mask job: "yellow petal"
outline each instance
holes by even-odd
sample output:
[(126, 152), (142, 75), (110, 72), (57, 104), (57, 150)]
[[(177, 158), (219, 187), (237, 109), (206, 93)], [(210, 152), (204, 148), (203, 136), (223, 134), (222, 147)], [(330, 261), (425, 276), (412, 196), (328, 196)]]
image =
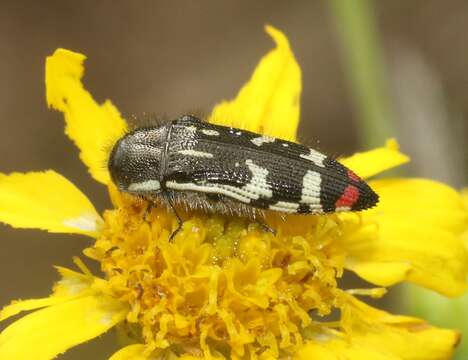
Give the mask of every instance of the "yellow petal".
[(468, 211), (468, 187), (467, 187), (463, 189), (462, 188), (461, 194), (464, 204), (466, 211)]
[[(376, 309), (362, 302), (355, 298), (349, 297), (349, 308), (344, 310), (348, 318), (352, 332), (353, 341), (363, 346), (375, 349), (379, 349), (382, 353), (387, 353), (392, 354), (402, 359), (421, 360), (451, 359), (455, 348), (458, 344), (460, 339), (460, 334), (455, 331), (434, 327), (430, 325), (423, 320), (406, 316), (393, 315), (381, 310)], [(367, 325), (363, 327), (363, 322)]]
[(44, 171), (46, 172), (16, 173), (8, 175), (0, 174), (0, 221), (18, 228), (37, 228), (55, 232), (87, 234), (94, 237), (97, 233), (98, 227), (102, 220), (87, 197), (65, 178), (54, 171)]
[(362, 178), (368, 178), (384, 171), (408, 162), (409, 158), (400, 152), (398, 144), (395, 139), (389, 139), (384, 147), (379, 148), (365, 152), (357, 153), (350, 157), (340, 159), (340, 162), (351, 169)]
[(298, 352), (297, 359), (314, 359), (365, 360), (369, 359), (388, 360), (437, 360), (450, 359), (460, 338), (460, 334), (454, 331), (433, 327), (422, 320), (405, 316), (395, 316), (383, 311), (375, 309), (350, 296), (349, 303), (342, 314), (347, 327), (347, 337), (342, 334), (325, 334), (310, 341)]
[(145, 346), (142, 344), (132, 344), (121, 349), (112, 355), (109, 359), (110, 360), (144, 360), (148, 359), (144, 354)]
[[(81, 273), (62, 267), (56, 267), (62, 278), (54, 285), (52, 296), (45, 298), (22, 300), (14, 300), (11, 304), (4, 307), (0, 312), (0, 321), (2, 321), (21, 312), (33, 310), (54, 305), (71, 300), (78, 297), (88, 296), (94, 294), (103, 292), (99, 282), (106, 281), (95, 277), (88, 273), (88, 268), (86, 274)], [(80, 266), (84, 266), (81, 261), (77, 261)]]
[(442, 184), (433, 181), (420, 179), (386, 179), (370, 182), (373, 187), (381, 197), (381, 203), (375, 208), (362, 214), (364, 222), (375, 223), (377, 227), (375, 232), (367, 232), (361, 231), (345, 238), (348, 255), (346, 267), (354, 271), (364, 279), (380, 286), (389, 286), (405, 280), (414, 282), (448, 296), (456, 296), (461, 294), (467, 289), (466, 278), (468, 274), (468, 255), (461, 236), (462, 230), (467, 228), (468, 218), (460, 196), (452, 189)]
[(99, 279), (94, 277), (89, 274), (85, 274), (74, 271), (66, 268), (60, 267), (56, 267), (61, 276), (61, 280), (60, 280), (54, 285), (53, 292), (54, 297), (67, 297), (69, 298), (83, 295), (92, 290), (92, 286), (94, 282), (99, 281)]
[[(468, 260), (464, 246), (461, 240), (448, 232), (429, 226), (423, 229), (417, 226), (394, 221), (380, 220), (378, 238), (366, 243), (362, 242), (356, 247), (351, 247), (350, 256), (346, 264), (347, 268), (353, 270), (361, 277), (368, 281), (381, 286), (390, 286), (402, 281), (411, 281), (434, 290), (447, 296), (457, 296), (463, 294), (466, 289), (466, 280)], [(407, 265), (406, 271), (397, 272), (391, 270), (399, 269), (404, 270)]]
[[(468, 213), (468, 188), (464, 188), (461, 193), (462, 198), (463, 200), (466, 213)], [(467, 227), (463, 233), (462, 236), (462, 238), (464, 242), (467, 249), (468, 249), (468, 225)]]
[(92, 176), (98, 181), (105, 184), (109, 183), (109, 175), (106, 166), (110, 148), (125, 132), (127, 128), (125, 120), (121, 118), (120, 113), (108, 99), (100, 106), (85, 89), (81, 82), (84, 71), (83, 63), (85, 59), (84, 55), (63, 49), (57, 49), (53, 55), (48, 57), (46, 61), (46, 90), (47, 102), (49, 106), (64, 113), (66, 124), (66, 134), (73, 140), (80, 150), (80, 157), (87, 166)]
[(6, 328), (0, 335), (0, 359), (31, 360), (29, 359), (42, 360), (52, 359), (72, 347), (101, 335), (116, 324), (124, 319), (126, 311), (116, 300), (102, 296), (87, 296), (48, 307), (34, 312), (18, 320)]
[(20, 312), (33, 310), (50, 306), (64, 301), (64, 297), (49, 297), (45, 298), (13, 301), (10, 305), (5, 306), (0, 312), (0, 321), (2, 321), (20, 313)]
[(360, 259), (353, 258), (347, 261), (346, 267), (351, 270), (352, 270), (365, 279), (375, 284), (379, 284), (381, 286), (391, 286), (397, 283), (408, 279), (408, 275), (412, 269), (412, 265), (410, 263), (406, 264), (402, 262), (380, 261), (381, 260), (371, 261), (363, 261)]
[(463, 196), (449, 186), (439, 182), (427, 179), (409, 178), (405, 179), (399, 178), (391, 178), (370, 182), (371, 186), (379, 195), (380, 201), (378, 206), (370, 211), (366, 212), (366, 215), (370, 215), (389, 218), (397, 217), (400, 219), (406, 219), (415, 224), (419, 224), (424, 227), (427, 224), (442, 228), (455, 234), (459, 234), (468, 229), (468, 211), (465, 207), (463, 201)]
[(259, 133), (292, 141), (296, 140), (296, 132), (299, 121), (300, 109), (301, 79), (301, 71), (291, 50), (286, 36), (278, 30), (270, 26), (266, 26), (266, 30), (276, 43), (276, 48), (261, 59), (248, 83), (244, 85), (235, 99), (230, 101), (223, 101), (215, 107), (209, 119), (212, 123), (244, 129)]
[(355, 344), (342, 339), (333, 338), (326, 341), (311, 341), (304, 345), (298, 352), (294, 358), (298, 360), (380, 360), (401, 360), (402, 358), (394, 356), (390, 354), (384, 354), (381, 350), (364, 347), (359, 344)]
[[(145, 354), (145, 345), (141, 344), (132, 344), (120, 349), (109, 358), (109, 360), (145, 360), (150, 359), (150, 360), (163, 358), (173, 360), (177, 359), (182, 360), (201, 360), (206, 358), (186, 354), (178, 355), (174, 354), (174, 352), (170, 351), (163, 353), (160, 350), (150, 355)], [(213, 360), (218, 360), (225, 359), (225, 357), (221, 357), (212, 355), (211, 358)]]

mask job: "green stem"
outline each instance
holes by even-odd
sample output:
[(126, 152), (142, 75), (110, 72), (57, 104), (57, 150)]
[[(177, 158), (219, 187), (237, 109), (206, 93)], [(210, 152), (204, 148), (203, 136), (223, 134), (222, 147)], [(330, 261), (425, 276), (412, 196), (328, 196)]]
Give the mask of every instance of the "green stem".
[(394, 136), (393, 125), (393, 115), (389, 99), (381, 48), (380, 49), (375, 16), (374, 1), (370, 0), (328, 0), (340, 38), (346, 67), (357, 109), (357, 115), (361, 142), (364, 146), (371, 147), (381, 146), (387, 138)]

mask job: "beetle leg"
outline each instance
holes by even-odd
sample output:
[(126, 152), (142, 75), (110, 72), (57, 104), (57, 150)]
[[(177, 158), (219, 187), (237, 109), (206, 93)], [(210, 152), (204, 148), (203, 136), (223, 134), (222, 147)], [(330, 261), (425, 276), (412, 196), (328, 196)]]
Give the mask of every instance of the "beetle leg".
[(172, 242), (173, 239), (181, 229), (183, 224), (183, 221), (177, 211), (170, 197), (170, 195), (169, 197), (165, 191), (163, 194), (163, 195), (168, 204), (171, 209), (177, 220), (178, 224), (177, 228), (173, 231), (169, 238), (169, 242)]
[(156, 207), (156, 203), (152, 200), (147, 200), (147, 205), (144, 212), (143, 217), (144, 219), (147, 223), (151, 223), (150, 222), (148, 219), (148, 217), (153, 209), (154, 208)]
[(258, 221), (257, 219), (257, 221), (259, 224), (263, 229), (264, 230), (271, 233), (271, 234), (276, 235), (276, 230), (272, 228), (264, 222), (262, 221)]

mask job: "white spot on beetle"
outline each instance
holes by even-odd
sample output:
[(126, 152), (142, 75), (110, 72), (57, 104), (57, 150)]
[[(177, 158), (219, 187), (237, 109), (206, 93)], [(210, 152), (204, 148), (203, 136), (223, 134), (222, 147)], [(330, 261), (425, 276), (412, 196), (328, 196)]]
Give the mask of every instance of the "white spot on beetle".
[(252, 173), (252, 178), (250, 182), (241, 187), (224, 184), (210, 183), (207, 182), (202, 184), (192, 183), (179, 183), (175, 181), (170, 181), (166, 182), (166, 187), (169, 189), (184, 191), (196, 191), (206, 193), (212, 193), (221, 194), (247, 204), (251, 202), (251, 200), (261, 198), (259, 197), (271, 198), (273, 194), (271, 187), (266, 180), (268, 174), (268, 170), (255, 164), (251, 159), (246, 160), (246, 164)]
[(300, 154), (300, 157), (308, 160), (313, 162), (316, 165), (321, 167), (325, 167), (324, 163), (323, 162), (326, 158), (326, 156), (317, 151), (313, 149), (309, 149), (310, 151), (310, 153), (305, 155), (304, 154)]
[(233, 136), (240, 136), (242, 135), (242, 131), (234, 131), (237, 129), (233, 128), (229, 128), (228, 133)]
[(299, 205), (298, 203), (288, 202), (278, 201), (278, 202), (269, 206), (270, 209), (273, 210), (277, 211), (295, 213), (299, 209)]
[(160, 182), (157, 180), (149, 180), (141, 182), (135, 183), (130, 184), (128, 188), (129, 191), (136, 191), (134, 192), (143, 191), (156, 191), (160, 190)]
[(235, 165), (235, 167), (239, 167), (240, 166), (239, 162), (236, 162)]
[(97, 231), (98, 223), (101, 220), (95, 214), (89, 213), (88, 214), (84, 214), (78, 217), (69, 219), (63, 221), (63, 224), (69, 227), (75, 228), (82, 231), (88, 231), (90, 232)]
[(220, 135), (218, 131), (210, 129), (202, 129), (201, 132), (206, 135), (211, 136), (218, 136)]
[(254, 164), (252, 160), (249, 159), (245, 162), (251, 172), (253, 176), (250, 182), (243, 186), (243, 189), (252, 193), (253, 196), (251, 198), (257, 199), (261, 197), (271, 198), (273, 195), (271, 187), (266, 180), (268, 173), (269, 173), (267, 169), (260, 166)]
[(199, 157), (206, 158), (212, 158), (215, 156), (211, 153), (193, 150), (192, 149), (188, 149), (186, 150), (181, 150), (177, 152), (177, 153), (189, 156)]
[(194, 126), (192, 125), (190, 126), (185, 126), (184, 128), (188, 131), (192, 132), (196, 132), (197, 130), (198, 129)]
[(182, 126), (183, 130), (184, 137), (187, 138), (194, 138), (196, 135), (197, 129), (198, 128), (192, 125), (191, 125), (189, 126)]
[(317, 171), (308, 170), (303, 179), (302, 191), (301, 198), (301, 203), (312, 205), (316, 205), (317, 211), (321, 211), (320, 197), (321, 181), (321, 176)]
[(165, 186), (169, 189), (184, 191), (195, 191), (205, 193), (212, 193), (225, 195), (229, 197), (237, 200), (244, 203), (250, 203), (251, 199), (251, 194), (243, 190), (234, 186), (228, 185), (216, 184), (208, 183), (201, 185), (193, 183), (178, 183), (174, 181), (167, 181)]
[(275, 141), (275, 138), (268, 136), (259, 136), (261, 137), (257, 137), (251, 140), (251, 142), (257, 146), (260, 146), (265, 143), (271, 143)]
[(287, 143), (282, 143), (282, 146), (285, 147), (289, 147), (289, 144)]

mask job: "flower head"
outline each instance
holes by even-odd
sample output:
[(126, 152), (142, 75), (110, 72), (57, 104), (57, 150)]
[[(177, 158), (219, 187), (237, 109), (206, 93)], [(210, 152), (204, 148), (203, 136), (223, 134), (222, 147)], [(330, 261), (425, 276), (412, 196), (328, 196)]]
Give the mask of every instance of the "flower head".
[[(305, 359), (448, 359), (460, 336), (454, 331), (436, 328), (416, 318), (392, 315), (368, 306), (355, 296), (383, 297), (386, 287), (405, 281), (410, 281), (448, 296), (455, 296), (465, 292), (468, 259), (463, 237), (468, 228), (468, 211), (460, 195), (448, 186), (428, 180), (395, 178), (370, 181), (382, 200), (376, 208), (360, 213), (345, 213), (317, 216), (268, 216), (267, 223), (278, 230), (276, 234), (269, 233), (256, 223), (246, 219), (185, 211), (183, 227), (171, 243), (168, 238), (178, 224), (173, 214), (163, 207), (148, 208), (145, 202), (117, 191), (103, 165), (109, 156), (104, 145), (114, 142), (126, 132), (127, 125), (110, 101), (98, 106), (81, 84), (84, 56), (60, 48), (46, 61), (47, 104), (65, 114), (67, 134), (80, 149), (80, 156), (94, 178), (108, 187), (114, 208), (99, 215), (87, 198), (67, 180), (54, 172), (0, 175), (0, 220), (16, 227), (41, 228), (52, 232), (79, 233), (95, 239), (83, 252), (86, 256), (100, 263), (103, 276), (93, 275), (79, 258), (74, 259), (80, 271), (58, 268), (61, 277), (48, 298), (15, 301), (0, 312), (0, 321), (26, 310), (36, 310), (13, 323), (0, 334), (0, 359), (50, 359), (72, 347), (95, 337), (116, 326), (127, 344), (110, 359), (208, 358), (219, 359), (257, 359), (294, 358)], [(277, 46), (261, 60), (252, 77), (234, 100), (223, 102), (214, 108), (208, 121), (224, 124), (294, 141), (299, 118), (300, 71), (285, 36), (274, 28), (266, 27)], [(342, 159), (344, 163), (364, 179), (408, 161), (391, 139), (384, 147)], [(377, 287), (344, 290), (338, 282), (345, 270), (352, 271)], [(333, 320), (326, 316), (339, 313)]]

